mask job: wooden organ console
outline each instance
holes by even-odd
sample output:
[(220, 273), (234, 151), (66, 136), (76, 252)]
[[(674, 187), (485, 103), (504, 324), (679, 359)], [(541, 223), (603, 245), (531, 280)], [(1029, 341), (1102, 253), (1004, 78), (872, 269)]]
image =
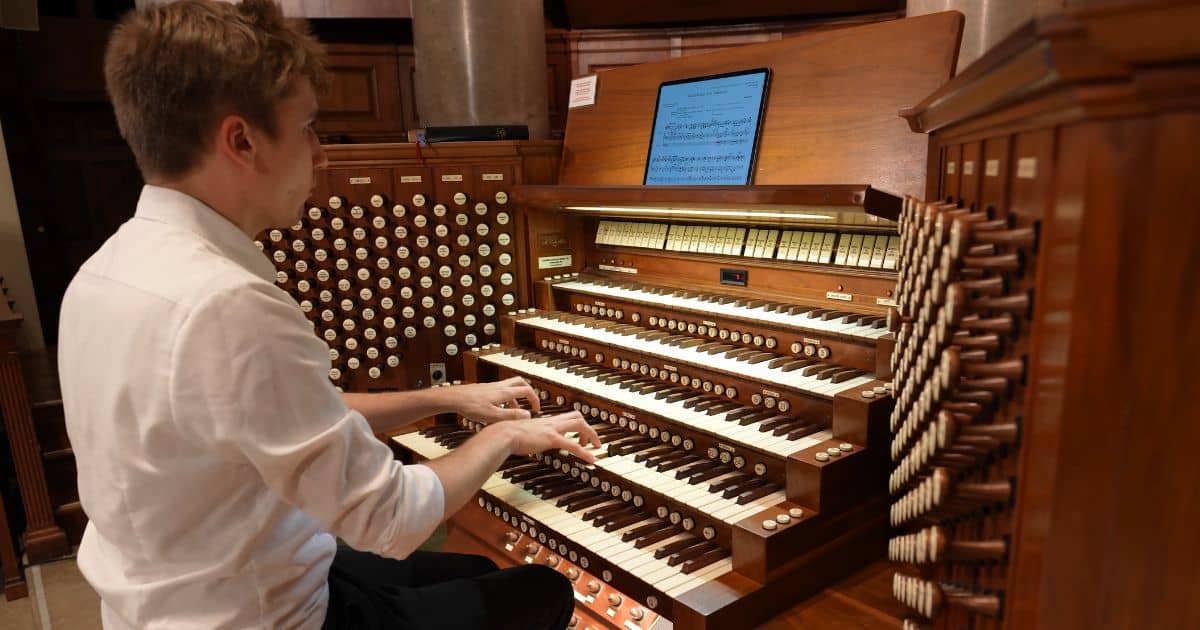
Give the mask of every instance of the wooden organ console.
[[(896, 113), (949, 79), (962, 24), (959, 14), (939, 15), (808, 35), (794, 39), (601, 73), (596, 105), (571, 111), (557, 183), (517, 185), (511, 199), (524, 212), (529, 300), (501, 316), (498, 340), (477, 345), (463, 355), (463, 377), (472, 382), (521, 375), (533, 385), (546, 412), (576, 408), (594, 425), (605, 442), (593, 467), (558, 452), (511, 457), (452, 522), (447, 548), (486, 554), (502, 565), (537, 562), (556, 568), (574, 582), (578, 606), (574, 629), (748, 628), (885, 555), (892, 344), (886, 314), (894, 296), (901, 245), (896, 223), (904, 194), (917, 195), (924, 188), (926, 139), (909, 131)], [(754, 185), (737, 187), (640, 187), (655, 96), (660, 82), (761, 66), (772, 68), (772, 80)], [(476, 425), (459, 419), (394, 437), (398, 451), (419, 458), (438, 457), (475, 434)], [(871, 68), (863, 74), (842, 73), (844, 67)]]
[(905, 114), (914, 131), (931, 133), (931, 175), (924, 202), (909, 198), (901, 215), (898, 307), (892, 314), (895, 407), (892, 416), (891, 524), (900, 529), (889, 545), (889, 557), (901, 566), (894, 576), (894, 596), (911, 608), (904, 629), (1180, 628), (1200, 625), (1195, 599), (1200, 553), (1194, 532), (1200, 513), (1194, 494), (1200, 471), (1192, 446), (1200, 435), (1200, 406), (1190, 364), (1200, 349), (1195, 324), (1199, 197), (1189, 177), (1197, 171), (1200, 134), (1200, 41), (1194, 37), (1200, 9), (1195, 3), (1071, 12), (1029, 24)]
[[(877, 445), (887, 441), (883, 419), (893, 405), (886, 385), (876, 372), (879, 357), (888, 355), (882, 306), (844, 306), (839, 297), (803, 298), (802, 293), (696, 283), (677, 276), (678, 258), (652, 257), (645, 245), (593, 245), (583, 273), (556, 274), (537, 284), (540, 308), (524, 309), (505, 319), (501, 344), (468, 354), (467, 377), (482, 381), (519, 374), (530, 381), (548, 409), (573, 408), (585, 414), (605, 440), (593, 469), (562, 455), (546, 454), (533, 461), (514, 459), (481, 494), (474, 509), (498, 515), (521, 545), (535, 545), (580, 571), (581, 627), (632, 621), (639, 627), (660, 614), (681, 627), (744, 627), (876, 558), (882, 530), (879, 478), (886, 460)], [(769, 248), (772, 261), (791, 255), (778, 239), (737, 243), (740, 255), (697, 255), (689, 266), (739, 265), (742, 278), (771, 277), (759, 249)], [(855, 299), (887, 302), (894, 279), (880, 272), (841, 281)], [(672, 223), (672, 229), (693, 228), (697, 249), (715, 249), (718, 233), (739, 228)], [(585, 234), (600, 236), (600, 220), (583, 220)], [(797, 196), (829, 193), (820, 187), (788, 189)], [(466, 528), (486, 516), (468, 514), (455, 519)], [(781, 237), (810, 230), (764, 229)], [(774, 268), (782, 281), (797, 270)], [(604, 268), (638, 269), (637, 276)]]
[[(1194, 535), (1200, 410), (1188, 360), (1200, 352), (1194, 328), (1198, 198), (1189, 178), (1197, 169), (1200, 6), (1167, 3), (1151, 8), (1075, 11), (1030, 24), (951, 81), (962, 18), (948, 13), (822, 33), (602, 73), (596, 105), (571, 111), (563, 147), (535, 142), (415, 148), (397, 145), (331, 147), (329, 176), (302, 224), (261, 238), (290, 290), (331, 345), (331, 378), (347, 390), (403, 388), (521, 374), (535, 386), (544, 411), (579, 409), (605, 438), (592, 468), (556, 452), (510, 458), (452, 523), (447, 548), (488, 555), (503, 565), (536, 562), (558, 569), (575, 584), (578, 629), (749, 628), (886, 554), (893, 608), (871, 595), (875, 613), (857, 626), (925, 630), (1195, 626), (1199, 557)], [(753, 186), (741, 187), (640, 187), (657, 84), (664, 81), (763, 66), (774, 72)], [(460, 418), (443, 420), (392, 442), (402, 456), (437, 457), (469, 437), (477, 427)]]

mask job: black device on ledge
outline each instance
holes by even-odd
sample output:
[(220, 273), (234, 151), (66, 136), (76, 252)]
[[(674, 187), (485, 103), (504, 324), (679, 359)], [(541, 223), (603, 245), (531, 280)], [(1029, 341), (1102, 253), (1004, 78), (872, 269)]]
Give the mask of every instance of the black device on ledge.
[(748, 274), (747, 270), (722, 268), (720, 271), (720, 283), (723, 284), (739, 286), (747, 286), (748, 280)]
[(527, 125), (482, 125), (474, 126), (427, 127), (424, 132), (425, 142), (430, 143), (458, 141), (511, 140), (529, 140), (529, 131)]

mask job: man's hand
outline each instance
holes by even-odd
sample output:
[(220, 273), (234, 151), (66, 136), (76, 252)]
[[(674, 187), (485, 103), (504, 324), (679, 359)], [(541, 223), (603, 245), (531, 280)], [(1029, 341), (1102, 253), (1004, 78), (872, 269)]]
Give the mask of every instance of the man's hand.
[[(600, 439), (592, 427), (588, 425), (578, 411), (569, 412), (520, 422), (509, 422), (489, 427), (484, 431), (504, 431), (509, 441), (511, 453), (520, 454), (539, 453), (554, 449), (562, 449), (568, 451), (589, 464), (594, 463), (594, 456), (585, 449), (583, 445), (600, 446)], [(578, 433), (578, 440), (566, 437), (566, 433)]]
[(511, 454), (528, 454), (560, 449), (568, 451), (587, 463), (594, 463), (594, 457), (584, 448), (584, 444), (601, 446), (598, 436), (577, 411), (539, 418), (497, 423), (485, 427), (459, 447), (445, 455), (429, 460), (424, 464), (435, 472), (442, 484), (445, 505), (444, 516), (448, 517), (458, 511)]
[(519, 408), (520, 399), (527, 399), (534, 414), (540, 411), (540, 403), (537, 395), (529, 384), (522, 378), (518, 376), (497, 382), (460, 385), (444, 389), (453, 399), (450, 403), (456, 412), (465, 417), (479, 422), (490, 423), (505, 420), (517, 420), (531, 418), (531, 411)]

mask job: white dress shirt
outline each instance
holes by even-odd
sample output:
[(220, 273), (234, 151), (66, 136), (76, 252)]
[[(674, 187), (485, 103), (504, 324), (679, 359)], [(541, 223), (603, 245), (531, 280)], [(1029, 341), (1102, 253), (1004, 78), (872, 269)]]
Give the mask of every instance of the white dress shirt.
[(78, 555), (79, 569), (101, 597), (105, 628), (320, 628), (328, 602), (327, 578), (338, 535), (354, 548), (401, 559), (422, 543), (442, 519), (445, 499), (440, 481), (428, 466), (401, 466), (359, 413), (348, 408), (328, 378), (329, 352), (293, 299), (274, 284), (274, 266), (242, 231), (200, 201), (172, 189), (145, 186), (133, 217), (84, 264), (65, 294), (60, 321), (59, 364), (67, 428), (77, 461), (80, 500), (89, 520)]

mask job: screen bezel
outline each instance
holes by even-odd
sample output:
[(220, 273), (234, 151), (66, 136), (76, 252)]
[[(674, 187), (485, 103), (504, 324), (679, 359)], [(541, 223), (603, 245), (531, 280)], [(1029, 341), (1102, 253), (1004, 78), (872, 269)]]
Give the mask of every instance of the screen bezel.
[(754, 74), (762, 74), (764, 78), (761, 96), (755, 124), (754, 137), (749, 164), (744, 182), (740, 184), (655, 184), (654, 186), (682, 185), (687, 186), (712, 186), (751, 185), (754, 178), (764, 117), (769, 94), (771, 71), (767, 66), (745, 70), (667, 81), (660, 84), (656, 98), (655, 108), (651, 126), (643, 176), (643, 186), (650, 186), (647, 183), (652, 156), (662, 94), (665, 87)]

